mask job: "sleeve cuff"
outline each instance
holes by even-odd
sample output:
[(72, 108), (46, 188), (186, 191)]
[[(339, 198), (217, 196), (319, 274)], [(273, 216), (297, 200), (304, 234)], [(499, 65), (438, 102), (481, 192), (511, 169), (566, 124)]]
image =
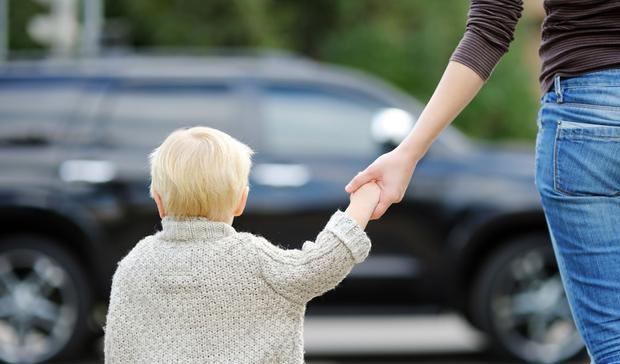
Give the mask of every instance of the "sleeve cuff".
[(483, 37), (473, 31), (469, 30), (465, 34), (450, 59), (468, 67), (478, 74), (485, 82), (488, 79), (499, 61), (506, 51), (501, 49), (490, 43)]
[(339, 210), (333, 214), (326, 226), (325, 230), (334, 234), (350, 251), (354, 259), (355, 263), (360, 263), (365, 260), (368, 255), (371, 246), (371, 242), (367, 235), (357, 223), (352, 218), (342, 211)]

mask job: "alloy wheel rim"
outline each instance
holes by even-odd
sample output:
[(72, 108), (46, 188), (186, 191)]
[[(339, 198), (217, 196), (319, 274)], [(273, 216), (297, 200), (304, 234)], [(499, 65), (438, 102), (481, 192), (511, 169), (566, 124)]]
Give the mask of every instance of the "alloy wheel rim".
[(26, 249), (17, 249), (0, 253), (0, 359), (9, 363), (34, 363), (44, 361), (62, 350), (70, 339), (77, 321), (78, 303), (76, 288), (68, 272), (53, 258), (39, 251)]
[(572, 357), (584, 349), (584, 345), (575, 326), (552, 250), (545, 247), (538, 247), (524, 252), (509, 262), (497, 277), (491, 305), (494, 326), (500, 339), (512, 353), (530, 362), (553, 363)]

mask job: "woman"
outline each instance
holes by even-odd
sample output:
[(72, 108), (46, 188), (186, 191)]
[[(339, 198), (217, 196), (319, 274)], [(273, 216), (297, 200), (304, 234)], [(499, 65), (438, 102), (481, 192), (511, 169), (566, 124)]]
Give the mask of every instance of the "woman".
[[(576, 323), (595, 364), (620, 364), (620, 0), (544, 0), (546, 15), (542, 28), (540, 85), (544, 95), (541, 101), (536, 152), (536, 182), (542, 201), (563, 281)], [(475, 96), (513, 39), (514, 29), (522, 11), (522, 0), (472, 0), (465, 34), (453, 55), (435, 91), (409, 135), (396, 149), (381, 156), (347, 185), (346, 190), (351, 193), (368, 181), (376, 179), (382, 190), (381, 200), (373, 215), (375, 219), (381, 217), (390, 205), (402, 199), (417, 163), (440, 133)]]

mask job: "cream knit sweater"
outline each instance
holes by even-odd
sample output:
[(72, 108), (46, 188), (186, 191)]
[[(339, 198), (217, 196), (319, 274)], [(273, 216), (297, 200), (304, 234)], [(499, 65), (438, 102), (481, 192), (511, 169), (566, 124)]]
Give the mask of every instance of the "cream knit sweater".
[(120, 263), (114, 275), (105, 331), (105, 362), (110, 364), (199, 363), (229, 364), (258, 363), (273, 364), (303, 363), (303, 319), (307, 301), (333, 288), (347, 275), (355, 264), (363, 261), (369, 252), (370, 242), (363, 230), (345, 213), (337, 211), (314, 242), (306, 242), (301, 250), (284, 250), (253, 234), (236, 232), (230, 225), (199, 218), (182, 220), (167, 217), (162, 220), (163, 230), (140, 241)]

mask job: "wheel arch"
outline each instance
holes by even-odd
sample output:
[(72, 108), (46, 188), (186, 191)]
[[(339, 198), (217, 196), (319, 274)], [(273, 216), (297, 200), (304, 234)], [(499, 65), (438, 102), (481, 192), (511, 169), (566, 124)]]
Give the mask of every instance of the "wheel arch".
[(0, 219), (4, 225), (0, 233), (0, 237), (16, 234), (31, 234), (40, 235), (52, 239), (62, 248), (73, 257), (87, 275), (87, 279), (92, 285), (97, 296), (103, 294), (100, 283), (101, 269), (95, 259), (97, 253), (94, 247), (94, 237), (70, 218), (55, 211), (37, 207), (13, 206), (1, 206), (0, 211)]
[[(467, 227), (460, 232), (460, 244), (455, 244), (456, 249), (454, 253), (457, 258), (457, 277), (459, 277), (458, 288), (458, 294), (462, 299), (462, 304), (467, 305), (469, 301), (473, 284), (477, 275), (491, 255), (499, 249), (505, 243), (520, 236), (529, 235), (533, 233), (547, 234), (548, 230), (543, 210), (531, 210), (528, 211), (509, 213), (477, 219), (469, 223)], [(464, 309), (469, 308), (464, 305)]]
[[(460, 296), (463, 301), (463, 311), (470, 322), (477, 328), (490, 335), (492, 346), (499, 354), (522, 361), (532, 362), (547, 361), (542, 356), (532, 355), (526, 346), (514, 344), (514, 339), (499, 334), (496, 330), (500, 330), (490, 317), (492, 303), (486, 298), (495, 296), (488, 289), (497, 276), (501, 269), (511, 270), (510, 261), (505, 257), (514, 258), (515, 252), (529, 251), (533, 247), (547, 249), (547, 259), (555, 259), (551, 250), (551, 244), (545, 219), (541, 211), (506, 215), (496, 219), (491, 219), (488, 224), (481, 225), (481, 228), (476, 230), (463, 254), (468, 257), (462, 267), (461, 289)], [(575, 345), (573, 340), (563, 341), (559, 353), (566, 356), (553, 359), (562, 362), (579, 355), (584, 346)]]

